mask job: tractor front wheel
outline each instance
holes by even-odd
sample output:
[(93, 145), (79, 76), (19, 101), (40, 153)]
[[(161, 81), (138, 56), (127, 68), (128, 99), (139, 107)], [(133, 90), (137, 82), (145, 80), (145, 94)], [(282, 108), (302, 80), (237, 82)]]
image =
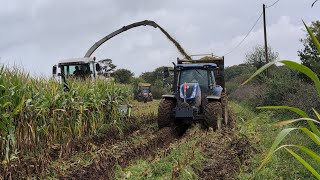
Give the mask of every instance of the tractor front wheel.
[(205, 118), (205, 125), (208, 127), (212, 127), (214, 130), (221, 129), (222, 125), (222, 119), (223, 121), (222, 112), (222, 106), (220, 102), (212, 101), (214, 102), (208, 102), (205, 108), (205, 114), (204, 112)]
[(172, 110), (175, 106), (175, 104), (173, 100), (166, 99), (162, 99), (159, 104), (158, 109), (158, 117), (157, 121), (159, 129), (166, 127), (170, 127), (173, 121), (173, 120), (170, 115), (172, 112)]

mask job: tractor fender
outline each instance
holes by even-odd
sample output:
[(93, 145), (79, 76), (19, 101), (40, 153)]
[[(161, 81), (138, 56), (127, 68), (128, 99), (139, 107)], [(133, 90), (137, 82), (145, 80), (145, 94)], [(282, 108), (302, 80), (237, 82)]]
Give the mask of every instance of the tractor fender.
[(175, 98), (173, 94), (165, 94), (167, 95), (163, 95), (160, 97), (167, 99), (165, 98), (172, 99), (170, 98)]
[(162, 98), (167, 99), (175, 99), (175, 95), (162, 95)]
[(220, 100), (221, 98), (221, 96), (215, 95), (212, 95), (205, 97), (209, 100)]
[(221, 86), (217, 86), (212, 89), (213, 93), (212, 95), (207, 96), (207, 98), (209, 101), (212, 100), (221, 100), (221, 96), (223, 88)]

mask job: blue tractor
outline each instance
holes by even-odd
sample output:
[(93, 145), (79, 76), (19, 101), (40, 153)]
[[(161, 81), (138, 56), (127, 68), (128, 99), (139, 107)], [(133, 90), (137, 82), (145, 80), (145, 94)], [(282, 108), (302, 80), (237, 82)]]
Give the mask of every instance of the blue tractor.
[[(160, 129), (164, 127), (178, 127), (182, 125), (188, 125), (195, 122), (200, 122), (207, 128), (212, 127), (214, 130), (221, 129), (222, 124), (228, 125), (228, 118), (227, 101), (224, 78), (224, 57), (219, 57), (211, 55), (213, 56), (206, 56), (198, 60), (183, 60), (177, 59), (177, 64), (174, 63), (173, 74), (172, 94), (167, 95), (163, 95), (158, 108), (158, 117), (157, 122)], [(164, 71), (164, 78), (168, 77), (170, 73), (169, 68), (165, 66)]]

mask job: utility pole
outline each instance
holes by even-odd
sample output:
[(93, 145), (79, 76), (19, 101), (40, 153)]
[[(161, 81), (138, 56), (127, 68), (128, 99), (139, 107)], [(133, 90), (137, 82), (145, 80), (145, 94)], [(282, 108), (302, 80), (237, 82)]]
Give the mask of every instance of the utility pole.
[[(263, 5), (263, 16), (264, 32), (264, 36), (265, 50), (265, 54), (266, 64), (269, 62), (268, 57), (268, 52), (267, 39), (266, 24), (266, 20), (265, 9), (266, 7), (264, 3)], [(268, 69), (266, 69), (266, 75), (268, 78)]]

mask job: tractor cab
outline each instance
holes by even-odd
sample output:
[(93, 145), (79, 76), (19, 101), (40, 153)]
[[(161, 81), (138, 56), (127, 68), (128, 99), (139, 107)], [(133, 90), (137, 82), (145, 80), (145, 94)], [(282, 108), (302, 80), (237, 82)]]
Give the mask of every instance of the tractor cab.
[[(195, 87), (199, 86), (201, 90), (204, 94), (210, 94), (210, 91), (216, 84), (214, 72), (216, 70), (217, 66), (217, 65), (212, 63), (210, 64), (179, 64), (176, 66), (178, 79), (177, 80), (177, 84), (180, 88), (184, 86), (184, 84), (196, 85)], [(188, 86), (187, 89), (189, 89)]]
[(67, 59), (59, 61), (58, 65), (53, 66), (53, 77), (58, 77), (60, 81), (66, 84), (67, 79), (82, 80), (82, 81), (87, 80), (94, 80), (96, 76), (98, 71), (100, 70), (100, 66), (99, 64), (95, 62), (95, 58), (73, 58), (71, 59)]

